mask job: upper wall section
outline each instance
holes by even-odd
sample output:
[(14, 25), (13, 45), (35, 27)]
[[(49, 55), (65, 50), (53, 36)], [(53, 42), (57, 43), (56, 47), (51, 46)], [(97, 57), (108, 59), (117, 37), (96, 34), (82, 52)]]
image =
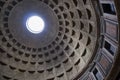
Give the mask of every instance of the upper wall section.
[(98, 18), (99, 16), (101, 20), (100, 22), (101, 26), (100, 36), (101, 35), (99, 48), (96, 56), (88, 69), (84, 74), (83, 76), (78, 79), (82, 80), (119, 80), (120, 78), (120, 61), (119, 63), (120, 59), (120, 19), (119, 21), (120, 17), (120, 9), (119, 4), (120, 6), (120, 1), (118, 0), (99, 0), (95, 1), (95, 0), (93, 1), (95, 9), (98, 14)]

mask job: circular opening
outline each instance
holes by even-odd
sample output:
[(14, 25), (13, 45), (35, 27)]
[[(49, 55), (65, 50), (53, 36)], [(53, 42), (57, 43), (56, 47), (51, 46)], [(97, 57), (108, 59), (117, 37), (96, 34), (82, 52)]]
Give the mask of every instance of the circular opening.
[(32, 16), (28, 18), (26, 22), (26, 26), (28, 30), (32, 33), (37, 34), (43, 31), (44, 29), (44, 22), (42, 18), (38, 16)]

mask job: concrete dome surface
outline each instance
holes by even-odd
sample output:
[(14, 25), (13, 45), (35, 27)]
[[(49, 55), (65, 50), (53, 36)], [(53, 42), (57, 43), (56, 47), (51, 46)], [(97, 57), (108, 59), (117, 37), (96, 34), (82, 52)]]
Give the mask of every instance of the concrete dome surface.
[(113, 80), (116, 78), (116, 80), (119, 79), (119, 64), (115, 65), (119, 59), (119, 24), (118, 15), (119, 9), (117, 6), (120, 2), (109, 0), (108, 1), (102, 0), (95, 0), (97, 1), (89, 0), (0, 0), (0, 80), (105, 80), (110, 80), (110, 75), (113, 75), (111, 70), (115, 71), (117, 68), (118, 70)]

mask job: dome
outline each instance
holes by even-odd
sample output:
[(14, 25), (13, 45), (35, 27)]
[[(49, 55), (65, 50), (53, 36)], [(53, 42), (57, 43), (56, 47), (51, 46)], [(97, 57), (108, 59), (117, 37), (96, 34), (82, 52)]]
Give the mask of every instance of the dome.
[[(115, 23), (108, 20), (102, 15), (105, 11), (109, 11), (104, 7), (104, 0), (101, 4), (103, 11), (101, 9), (97, 4), (101, 2), (97, 2), (90, 0), (1, 0), (0, 3), (0, 60), (0, 80), (79, 80), (77, 79), (84, 80), (88, 80), (86, 76), (98, 74), (91, 80), (97, 80), (97, 76), (101, 78), (99, 80), (104, 80), (105, 74), (108, 75), (108, 72), (104, 73), (105, 70), (103, 70), (103, 74), (98, 70), (102, 71), (102, 66), (106, 67), (108, 63), (107, 58), (111, 62), (109, 66), (115, 63), (111, 61), (117, 61), (117, 59), (111, 56), (117, 56), (119, 51), (118, 45), (119, 43), (119, 34), (118, 36), (119, 31), (116, 30), (112, 27), (116, 24), (118, 26), (117, 14), (114, 14), (114, 9), (112, 14), (116, 15), (116, 19), (111, 18), (116, 21)], [(108, 50), (108, 57), (102, 57), (103, 51), (101, 50)], [(110, 29), (114, 29), (111, 33), (108, 27), (104, 28), (104, 26), (110, 26)], [(108, 71), (113, 70), (111, 66)], [(114, 24), (106, 23), (108, 22), (114, 23)], [(99, 64), (101, 65), (101, 69), (100, 68)], [(102, 58), (104, 60), (102, 63)], [(104, 8), (106, 9), (104, 12)], [(108, 79), (109, 80), (109, 76)]]

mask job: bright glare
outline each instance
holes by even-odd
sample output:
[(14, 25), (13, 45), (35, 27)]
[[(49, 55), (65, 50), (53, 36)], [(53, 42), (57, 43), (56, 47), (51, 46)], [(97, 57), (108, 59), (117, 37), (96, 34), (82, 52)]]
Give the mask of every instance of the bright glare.
[(37, 34), (43, 31), (44, 27), (44, 23), (43, 19), (38, 16), (33, 16), (29, 18), (28, 17), (26, 24), (27, 29), (31, 32), (35, 34)]

